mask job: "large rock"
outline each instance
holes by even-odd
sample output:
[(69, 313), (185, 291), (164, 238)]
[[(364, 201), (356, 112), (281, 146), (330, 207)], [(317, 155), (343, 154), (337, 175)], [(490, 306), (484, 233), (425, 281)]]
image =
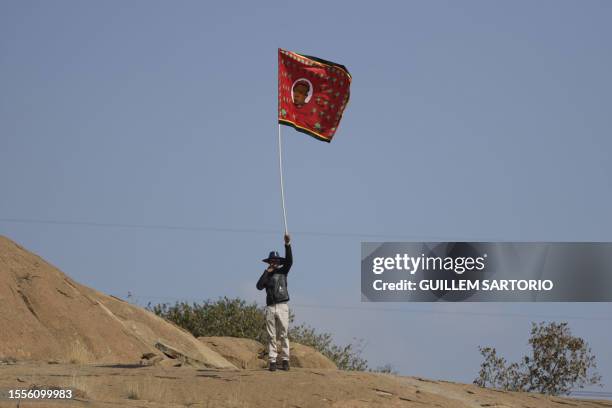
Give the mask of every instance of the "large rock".
[(311, 347), (294, 342), (290, 344), (290, 361), (292, 365), (296, 367), (330, 369), (337, 369), (336, 365), (328, 358)]
[(185, 356), (193, 363), (212, 368), (236, 368), (231, 363), (196, 339), (189, 333), (146, 310), (119, 299), (104, 294), (75, 282), (59, 270), (5, 237), (0, 236), (0, 329), (0, 358), (14, 358), (18, 360), (36, 360), (81, 363), (110, 363), (139, 364), (142, 356), (152, 353), (163, 356), (155, 344), (162, 343)]
[(237, 367), (244, 369), (260, 368), (265, 367), (266, 363), (262, 358), (264, 349), (263, 345), (255, 340), (243, 338), (229, 337), (216, 337), (199, 337), (198, 339), (208, 347), (221, 355)]
[[(237, 367), (246, 369), (267, 367), (267, 352), (266, 347), (257, 341), (249, 339), (230, 337), (199, 337), (198, 339), (210, 348), (220, 354)], [(290, 346), (290, 362), (293, 367), (306, 368), (337, 369), (334, 363), (329, 359), (311, 347), (296, 343), (291, 341)]]

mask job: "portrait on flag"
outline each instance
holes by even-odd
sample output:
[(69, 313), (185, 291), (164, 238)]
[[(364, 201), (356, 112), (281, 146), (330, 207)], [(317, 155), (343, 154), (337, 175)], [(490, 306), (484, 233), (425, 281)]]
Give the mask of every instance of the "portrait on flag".
[(351, 76), (345, 66), (318, 58), (299, 54), (289, 51), (278, 49), (278, 120), (280, 124), (291, 126), (299, 131), (310, 135), (320, 140), (330, 142), (339, 126), (344, 110), (349, 100)]

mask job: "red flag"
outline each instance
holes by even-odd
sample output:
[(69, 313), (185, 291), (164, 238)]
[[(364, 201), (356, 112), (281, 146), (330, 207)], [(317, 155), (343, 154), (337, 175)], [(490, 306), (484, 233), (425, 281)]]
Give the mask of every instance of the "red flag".
[(349, 100), (351, 76), (345, 66), (318, 58), (299, 54), (289, 51), (278, 49), (278, 82), (279, 88), (278, 99), (278, 120), (280, 124), (294, 127), (298, 131), (308, 134), (322, 141), (330, 142), (338, 127), (344, 110)]

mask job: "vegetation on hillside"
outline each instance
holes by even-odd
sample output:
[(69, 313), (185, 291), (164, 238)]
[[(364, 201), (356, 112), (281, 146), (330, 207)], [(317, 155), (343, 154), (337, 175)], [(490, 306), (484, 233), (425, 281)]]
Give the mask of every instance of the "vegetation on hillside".
[(531, 335), (528, 342), (531, 347), (531, 355), (525, 356), (518, 362), (508, 364), (505, 358), (498, 356), (495, 348), (489, 347), (478, 347), (484, 359), (479, 374), (474, 383), (483, 387), (489, 387), (514, 391), (537, 392), (551, 395), (568, 394), (573, 390), (589, 385), (601, 385), (601, 376), (595, 372), (596, 366), (595, 357), (587, 343), (584, 339), (572, 335), (567, 323), (548, 322), (532, 323)]
[[(207, 300), (200, 303), (177, 302), (173, 304), (166, 303), (153, 305), (149, 302), (147, 309), (187, 330), (197, 337), (204, 336), (227, 336), (254, 339), (266, 345), (267, 335), (265, 328), (265, 307), (250, 303), (238, 298), (232, 299), (224, 297), (217, 300)], [(367, 360), (361, 356), (362, 352), (361, 342), (356, 342), (344, 345), (335, 344), (332, 334), (326, 332), (321, 333), (312, 327), (305, 324), (293, 326), (294, 314), (290, 312), (290, 322), (289, 337), (291, 341), (312, 347), (333, 361), (339, 369), (346, 370), (368, 371), (387, 373), (395, 373), (389, 364), (373, 369), (369, 368)]]

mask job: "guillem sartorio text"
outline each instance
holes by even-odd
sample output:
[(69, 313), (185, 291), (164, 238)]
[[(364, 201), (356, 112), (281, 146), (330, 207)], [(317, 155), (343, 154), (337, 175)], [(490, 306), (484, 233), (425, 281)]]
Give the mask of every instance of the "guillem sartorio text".
[[(414, 282), (404, 278), (394, 282), (386, 282), (381, 279), (372, 281), (373, 289), (377, 291), (467, 291), (551, 291), (554, 285), (551, 280), (537, 280), (501, 279), (497, 280), (479, 279), (425, 279)], [(446, 257), (421, 255), (416, 257), (405, 254), (397, 254), (393, 257), (377, 257), (372, 259), (372, 272), (378, 275), (390, 270), (401, 270), (413, 275), (420, 271), (435, 273), (437, 271), (451, 271), (459, 275), (472, 271), (484, 271), (486, 264), (487, 254), (477, 257)]]

